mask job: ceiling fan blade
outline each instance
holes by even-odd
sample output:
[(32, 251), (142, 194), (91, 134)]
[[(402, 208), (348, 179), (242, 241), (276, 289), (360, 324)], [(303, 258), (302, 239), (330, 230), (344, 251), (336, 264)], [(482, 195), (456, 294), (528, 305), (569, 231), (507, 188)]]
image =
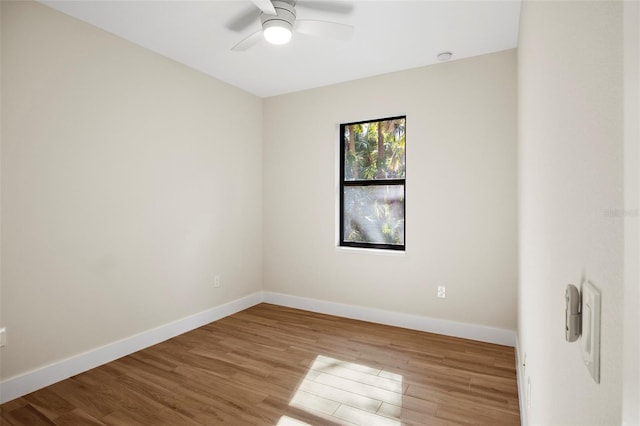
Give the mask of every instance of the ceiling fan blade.
[(257, 44), (264, 39), (262, 30), (253, 33), (242, 40), (230, 49), (233, 51), (245, 51), (250, 48)]
[(276, 11), (273, 5), (270, 0), (252, 0), (252, 1), (263, 13), (271, 15), (277, 15)]
[(340, 1), (323, 1), (301, 0), (296, 3), (296, 8), (307, 9), (332, 13), (350, 15), (354, 8), (354, 6), (352, 3)]
[(243, 11), (235, 17), (233, 18), (225, 25), (227, 29), (236, 32), (241, 32), (248, 28), (251, 25), (257, 23), (261, 12), (254, 7), (248, 4), (248, 7)]
[(348, 40), (352, 35), (354, 30), (354, 26), (332, 22), (312, 20), (297, 20), (295, 24), (295, 31), (305, 34), (313, 36), (328, 38), (336, 40)]

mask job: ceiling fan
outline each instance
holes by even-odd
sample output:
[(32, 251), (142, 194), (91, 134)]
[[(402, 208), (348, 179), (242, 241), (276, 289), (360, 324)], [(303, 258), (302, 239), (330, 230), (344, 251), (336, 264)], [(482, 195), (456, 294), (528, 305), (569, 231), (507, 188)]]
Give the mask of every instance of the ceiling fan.
[(317, 1), (301, 2), (298, 6), (294, 0), (251, 0), (259, 10), (252, 10), (233, 20), (227, 27), (235, 31), (241, 31), (254, 23), (256, 18), (260, 19), (261, 29), (247, 36), (231, 48), (232, 51), (244, 51), (254, 46), (263, 40), (273, 44), (285, 44), (289, 42), (294, 32), (301, 33), (308, 35), (339, 40), (345, 40), (351, 37), (353, 30), (353, 26), (334, 22), (315, 20), (296, 20), (296, 6), (307, 8), (345, 14), (350, 13), (354, 9), (351, 5), (339, 2), (325, 1)]

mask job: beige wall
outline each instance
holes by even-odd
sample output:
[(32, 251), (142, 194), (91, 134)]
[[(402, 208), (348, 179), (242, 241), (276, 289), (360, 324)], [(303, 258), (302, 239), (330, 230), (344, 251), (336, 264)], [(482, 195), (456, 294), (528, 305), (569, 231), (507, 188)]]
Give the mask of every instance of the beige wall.
[[(2, 278), (2, 246), (1, 242), (2, 228), (2, 223), (1, 216), (2, 218), (1, 199), (1, 184), (0, 185), (0, 327), (2, 327)], [(0, 183), (1, 183), (2, 165), (2, 118), (2, 101), (3, 96), (2, 94), (3, 90), (2, 88), (2, 84), (0, 84)], [(0, 83), (2, 80), (2, 57), (1, 53), (2, 49), (2, 32), (0, 27)], [(0, 348), (0, 371), (3, 364), (3, 359), (2, 354), (3, 352)], [(0, 26), (2, 21), (2, 7), (0, 7)], [(0, 382), (2, 378), (0, 375)]]
[[(268, 291), (443, 319), (515, 330), (517, 273), (516, 206), (516, 52), (509, 51), (425, 67), (267, 99), (264, 103), (264, 289)], [(406, 255), (392, 256), (352, 253), (336, 250), (337, 145), (339, 123), (400, 115), (407, 115)], [(436, 299), (436, 287), (447, 286), (447, 300)]]
[(639, 311), (640, 305), (640, 217), (639, 212), (640, 203), (640, 112), (640, 2), (628, 0), (624, 2), (624, 48), (625, 70), (624, 90), (625, 112), (624, 118), (625, 142), (624, 150), (625, 214), (624, 300), (624, 310), (623, 415), (623, 424), (630, 426), (640, 425), (640, 315)]
[[(520, 244), (519, 331), (521, 356), (526, 356), (525, 380), (531, 379), (530, 407), (525, 415), (530, 425), (615, 425), (621, 423), (623, 322), (623, 207), (623, 85), (622, 1), (586, 2), (549, 2), (525, 1), (522, 6), (518, 58), (519, 104)], [(579, 343), (567, 343), (564, 339), (564, 292), (567, 282), (579, 285), (582, 278), (590, 279), (602, 292), (601, 351), (601, 384), (594, 383), (582, 361)]]
[[(2, 349), (2, 379), (7, 378), (261, 290), (262, 286), (262, 150), (261, 129), (262, 100), (34, 2), (2, 2), (2, 324), (8, 331), (8, 345)], [(222, 288), (213, 289), (214, 274), (222, 275)]]

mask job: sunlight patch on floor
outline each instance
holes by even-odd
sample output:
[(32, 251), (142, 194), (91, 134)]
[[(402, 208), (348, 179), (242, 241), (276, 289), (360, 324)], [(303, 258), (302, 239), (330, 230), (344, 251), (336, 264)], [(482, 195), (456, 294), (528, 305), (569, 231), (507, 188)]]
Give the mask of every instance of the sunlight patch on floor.
[(313, 426), (308, 423), (303, 422), (292, 418), (288, 416), (282, 416), (276, 426)]
[[(289, 405), (313, 416), (341, 425), (362, 425), (401, 426), (400, 418), (403, 388), (401, 375), (363, 365), (340, 360), (330, 357), (319, 355), (315, 359), (291, 400)], [(282, 416), (277, 426), (304, 425), (308, 424), (287, 416)]]

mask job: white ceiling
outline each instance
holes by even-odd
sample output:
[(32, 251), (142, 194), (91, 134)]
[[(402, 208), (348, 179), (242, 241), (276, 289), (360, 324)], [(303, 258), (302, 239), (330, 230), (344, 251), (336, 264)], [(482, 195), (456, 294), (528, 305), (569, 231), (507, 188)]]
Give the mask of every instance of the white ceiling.
[[(513, 48), (517, 46), (520, 0), (487, 1), (483, 0), (415, 0), (411, 1), (391, 0), (357, 0), (342, 2), (343, 14), (318, 10), (318, 1), (313, 2), (317, 8), (304, 8), (304, 0), (298, 0), (297, 18), (332, 21), (353, 25), (356, 29), (350, 41), (337, 41), (296, 34), (288, 45), (276, 46), (263, 42), (244, 52), (234, 52), (229, 49), (246, 36), (260, 29), (257, 9), (250, 0), (140, 0), (134, 1), (112, 0), (42, 0), (42, 3), (261, 97), (267, 97), (435, 63), (439, 52), (452, 51), (454, 60)], [(246, 30), (237, 32), (228, 28), (233, 22), (253, 10), (256, 18)]]

